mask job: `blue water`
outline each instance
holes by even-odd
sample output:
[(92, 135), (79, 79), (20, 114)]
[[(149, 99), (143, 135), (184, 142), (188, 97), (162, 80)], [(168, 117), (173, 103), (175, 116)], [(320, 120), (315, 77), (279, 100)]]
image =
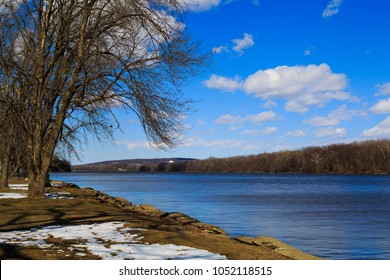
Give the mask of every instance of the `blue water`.
[(385, 175), (338, 175), (226, 174), (185, 174), (181, 173), (159, 174), (132, 173), (99, 174), (79, 173), (57, 174), (50, 175), (52, 179), (72, 182), (82, 187), (91, 187), (117, 197), (123, 197), (136, 204), (149, 203), (166, 212), (183, 212), (201, 221), (220, 226), (233, 236), (253, 236), (266, 235), (276, 237), (287, 243), (304, 251), (321, 257), (333, 259), (390, 259), (390, 177)]

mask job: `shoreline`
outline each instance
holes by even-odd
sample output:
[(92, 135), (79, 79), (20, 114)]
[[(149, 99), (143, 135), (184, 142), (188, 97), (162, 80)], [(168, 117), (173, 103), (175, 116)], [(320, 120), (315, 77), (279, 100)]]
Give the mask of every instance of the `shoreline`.
[[(27, 199), (0, 199), (0, 210), (3, 214), (0, 226), (0, 232), (6, 232), (34, 227), (41, 227), (58, 224), (62, 225), (85, 224), (100, 222), (125, 222), (127, 227), (140, 229), (135, 233), (140, 236), (143, 244), (174, 244), (180, 246), (187, 246), (207, 251), (224, 256), (228, 259), (236, 260), (241, 259), (270, 259), (317, 260), (322, 259), (301, 251), (286, 244), (275, 238), (266, 236), (254, 237), (231, 237), (220, 227), (199, 221), (183, 213), (175, 212), (164, 212), (149, 204), (134, 205), (126, 199), (113, 197), (92, 188), (81, 188), (71, 183), (52, 181), (52, 187), (46, 189), (48, 199), (36, 203), (28, 204)], [(36, 259), (45, 259), (44, 254), (38, 253), (36, 249), (18, 248), (22, 251), (26, 251), (26, 257), (33, 258), (29, 254), (34, 250)], [(2, 246), (0, 253), (0, 259), (13, 258), (6, 246)], [(56, 193), (72, 199), (50, 199), (50, 195)], [(63, 254), (54, 254), (48, 259), (63, 259)], [(33, 209), (32, 213), (27, 213), (26, 207)], [(24, 215), (20, 221), (21, 211)], [(61, 218), (57, 214), (61, 212)]]

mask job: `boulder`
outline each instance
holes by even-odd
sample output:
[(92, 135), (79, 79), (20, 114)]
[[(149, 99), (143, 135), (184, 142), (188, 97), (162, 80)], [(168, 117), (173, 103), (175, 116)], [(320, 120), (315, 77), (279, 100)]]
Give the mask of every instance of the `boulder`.
[(117, 204), (118, 206), (123, 207), (128, 206), (132, 206), (132, 203), (127, 200), (127, 199), (119, 197), (120, 198), (116, 198)]

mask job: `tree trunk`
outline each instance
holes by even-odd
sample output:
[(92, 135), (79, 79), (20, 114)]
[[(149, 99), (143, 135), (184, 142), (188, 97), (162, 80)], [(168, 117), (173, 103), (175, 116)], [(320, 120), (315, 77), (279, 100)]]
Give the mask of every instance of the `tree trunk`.
[(0, 178), (0, 189), (8, 189), (9, 187), (9, 181), (8, 183), (9, 175), (9, 156), (7, 152), (2, 159), (1, 165)]
[(9, 188), (8, 181), (8, 163), (3, 162), (0, 174), (0, 189), (5, 189)]
[(51, 145), (49, 144), (45, 147), (32, 149), (31, 151), (33, 155), (30, 159), (29, 165), (28, 180), (29, 187), (28, 188), (28, 199), (41, 199), (45, 198), (44, 190), (46, 186), (50, 186), (50, 181), (48, 175), (49, 168), (52, 157), (54, 153), (55, 145), (53, 141), (50, 141)]
[(31, 172), (29, 175), (29, 179), (28, 198), (31, 199), (41, 199), (45, 198), (44, 191), (44, 189), (46, 176), (47, 175), (42, 172), (34, 173), (36, 172)]

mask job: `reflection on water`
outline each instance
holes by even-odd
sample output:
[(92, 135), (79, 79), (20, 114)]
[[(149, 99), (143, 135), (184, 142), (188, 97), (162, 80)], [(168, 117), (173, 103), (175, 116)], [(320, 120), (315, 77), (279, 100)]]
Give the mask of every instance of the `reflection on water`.
[(117, 197), (123, 197), (136, 204), (149, 203), (166, 212), (183, 212), (204, 222), (215, 224), (222, 227), (232, 236), (245, 235), (249, 236), (268, 235), (278, 238), (295, 247), (318, 256), (334, 259), (390, 259), (390, 185), (390, 177), (375, 175), (318, 175), (220, 174), (144, 174), (140, 173), (130, 174), (103, 174), (71, 173), (69, 174), (51, 174), (52, 179), (68, 181), (83, 187), (92, 187)]

